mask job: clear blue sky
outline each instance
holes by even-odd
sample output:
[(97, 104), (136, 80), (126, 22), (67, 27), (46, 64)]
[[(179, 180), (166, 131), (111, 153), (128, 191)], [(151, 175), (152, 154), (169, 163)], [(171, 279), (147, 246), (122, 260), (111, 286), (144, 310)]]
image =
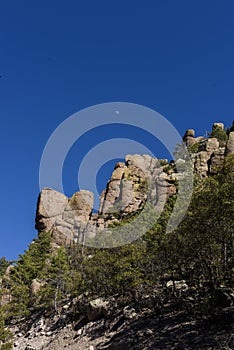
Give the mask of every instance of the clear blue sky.
[[(10, 259), (14, 258), (25, 249), (35, 235), (34, 222), (36, 203), (39, 190), (38, 175), (41, 154), (48, 138), (55, 128), (70, 115), (85, 107), (103, 102), (122, 101), (137, 103), (153, 108), (169, 119), (182, 134), (189, 127), (195, 128), (198, 134), (202, 134), (211, 127), (212, 121), (223, 121), (228, 127), (234, 117), (234, 4), (232, 0), (219, 1), (213, 0), (198, 1), (176, 0), (123, 1), (31, 0), (12, 1), (0, 0), (0, 83), (1, 153), (0, 256), (6, 256)], [(68, 172), (73, 173), (72, 164)], [(76, 189), (70, 186), (68, 192)]]

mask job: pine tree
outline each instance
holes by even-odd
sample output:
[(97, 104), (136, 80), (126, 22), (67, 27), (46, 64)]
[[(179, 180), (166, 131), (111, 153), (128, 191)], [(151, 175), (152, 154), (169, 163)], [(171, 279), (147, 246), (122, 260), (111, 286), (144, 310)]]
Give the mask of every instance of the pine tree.
[(51, 233), (41, 232), (35, 240), (30, 244), (29, 249), (19, 256), (19, 259), (12, 270), (9, 277), (8, 275), (4, 282), (10, 290), (11, 298), (12, 299), (9, 305), (9, 315), (13, 315), (26, 316), (30, 314), (30, 309), (32, 305), (31, 284), (33, 280), (37, 278), (39, 279), (43, 278), (45, 272), (46, 264), (47, 260), (50, 255)]
[(69, 259), (65, 248), (62, 247), (57, 250), (56, 254), (50, 255), (50, 261), (46, 269), (46, 275), (44, 276), (45, 284), (40, 293), (40, 296), (38, 300), (39, 305), (43, 305), (43, 307), (48, 308), (53, 308), (57, 312), (61, 301), (66, 300), (73, 288), (73, 281), (74, 275), (73, 275), (71, 266), (69, 264)]
[(7, 261), (8, 260), (4, 257), (3, 257), (1, 258), (0, 259), (0, 277), (1, 279), (4, 275), (8, 266), (10, 266), (11, 262)]

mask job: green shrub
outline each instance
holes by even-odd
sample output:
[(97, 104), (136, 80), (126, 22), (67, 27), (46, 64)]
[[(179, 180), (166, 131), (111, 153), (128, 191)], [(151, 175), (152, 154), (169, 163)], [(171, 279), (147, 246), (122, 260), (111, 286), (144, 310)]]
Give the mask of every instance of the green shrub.
[(197, 142), (195, 143), (189, 147), (189, 153), (191, 154), (198, 153), (199, 149), (199, 143)]
[(219, 141), (220, 147), (225, 147), (227, 141), (228, 135), (227, 137), (227, 132), (220, 127), (221, 126), (216, 125), (215, 127), (214, 125), (212, 132), (211, 132), (208, 134), (209, 138), (215, 138)]

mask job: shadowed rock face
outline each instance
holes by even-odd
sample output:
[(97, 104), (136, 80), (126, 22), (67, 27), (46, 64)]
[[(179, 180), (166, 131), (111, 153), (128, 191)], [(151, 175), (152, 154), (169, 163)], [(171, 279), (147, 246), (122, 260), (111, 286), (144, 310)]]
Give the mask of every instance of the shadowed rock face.
[[(96, 234), (97, 230), (104, 229), (114, 222), (121, 220), (121, 218), (131, 213), (141, 210), (148, 199), (156, 206), (164, 206), (163, 198), (174, 195), (177, 191), (176, 183), (181, 175), (176, 168), (180, 168), (186, 160), (180, 159), (170, 163), (166, 160), (158, 160), (148, 155), (127, 155), (124, 162), (117, 163), (105, 190), (101, 193), (100, 204), (98, 214), (93, 214), (92, 211), (94, 199), (92, 193), (88, 191), (82, 190), (76, 193), (70, 198), (52, 189), (43, 189), (39, 196), (37, 208), (36, 221), (36, 228), (39, 232), (43, 230), (52, 231), (54, 243), (57, 246), (69, 244), (73, 241), (82, 243), (85, 237), (93, 238)], [(230, 132), (226, 147), (220, 147), (218, 140), (214, 138), (195, 137), (195, 131), (189, 128), (182, 139), (188, 148), (196, 146), (196, 152), (191, 155), (191, 159), (194, 169), (194, 173), (204, 177), (217, 173), (224, 161), (225, 154), (234, 154), (234, 131)], [(214, 123), (213, 128), (218, 126), (224, 130), (223, 123)]]
[(52, 229), (57, 218), (61, 218), (64, 211), (68, 204), (68, 198), (64, 195), (52, 189), (43, 189), (40, 194), (38, 199), (36, 219), (36, 228), (39, 231), (45, 230), (50, 230)]

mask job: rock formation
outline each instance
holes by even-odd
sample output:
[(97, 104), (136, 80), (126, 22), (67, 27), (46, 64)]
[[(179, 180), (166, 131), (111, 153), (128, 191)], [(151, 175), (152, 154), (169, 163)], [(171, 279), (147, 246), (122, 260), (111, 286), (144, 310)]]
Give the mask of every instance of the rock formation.
[(40, 230), (52, 231), (54, 240), (57, 245), (67, 244), (76, 239), (81, 235), (90, 218), (92, 211), (94, 198), (91, 192), (82, 190), (76, 193), (69, 199), (64, 195), (52, 189), (46, 189), (42, 190), (39, 196), (37, 208), (36, 221), (36, 229)]
[[(127, 155), (124, 162), (118, 162), (105, 189), (101, 194), (100, 203), (98, 214), (93, 214), (92, 211), (94, 199), (92, 193), (88, 191), (82, 190), (76, 193), (70, 198), (52, 189), (43, 189), (39, 196), (37, 208), (36, 221), (36, 227), (38, 231), (52, 231), (55, 244), (59, 246), (73, 242), (73, 241), (82, 243), (86, 237), (91, 238), (95, 236), (98, 230), (104, 229), (114, 222), (121, 220), (124, 216), (141, 210), (149, 199), (156, 206), (163, 206), (165, 202), (165, 196), (173, 196), (177, 191), (177, 181), (181, 175), (180, 173), (185, 163), (183, 156), (176, 157), (176, 161), (159, 160), (148, 155)], [(195, 174), (204, 177), (217, 173), (224, 163), (225, 155), (234, 154), (234, 131), (230, 130), (228, 139), (225, 147), (221, 147), (217, 138), (205, 138), (201, 136), (195, 138), (195, 131), (189, 128), (184, 135), (183, 140), (190, 153)], [(224, 131), (224, 125), (221, 123), (213, 123), (213, 129), (214, 131), (217, 127)]]
[(39, 195), (36, 218), (36, 227), (38, 231), (52, 231), (53, 236), (53, 240), (57, 246), (71, 243), (72, 241), (82, 243), (85, 236), (91, 238), (96, 235), (96, 231), (107, 227), (115, 221), (118, 221), (117, 216), (125, 216), (138, 210), (143, 208), (146, 202), (150, 198), (151, 202), (159, 206), (164, 204), (167, 195), (170, 196), (176, 193), (176, 174), (172, 175), (167, 174), (162, 170), (170, 164), (165, 160), (162, 167), (158, 160), (147, 155), (127, 155), (124, 163), (118, 162), (115, 168), (105, 190), (102, 192), (98, 214), (92, 214), (93, 202), (94, 200), (92, 192), (82, 190), (76, 193), (70, 198), (52, 189), (43, 189)]

